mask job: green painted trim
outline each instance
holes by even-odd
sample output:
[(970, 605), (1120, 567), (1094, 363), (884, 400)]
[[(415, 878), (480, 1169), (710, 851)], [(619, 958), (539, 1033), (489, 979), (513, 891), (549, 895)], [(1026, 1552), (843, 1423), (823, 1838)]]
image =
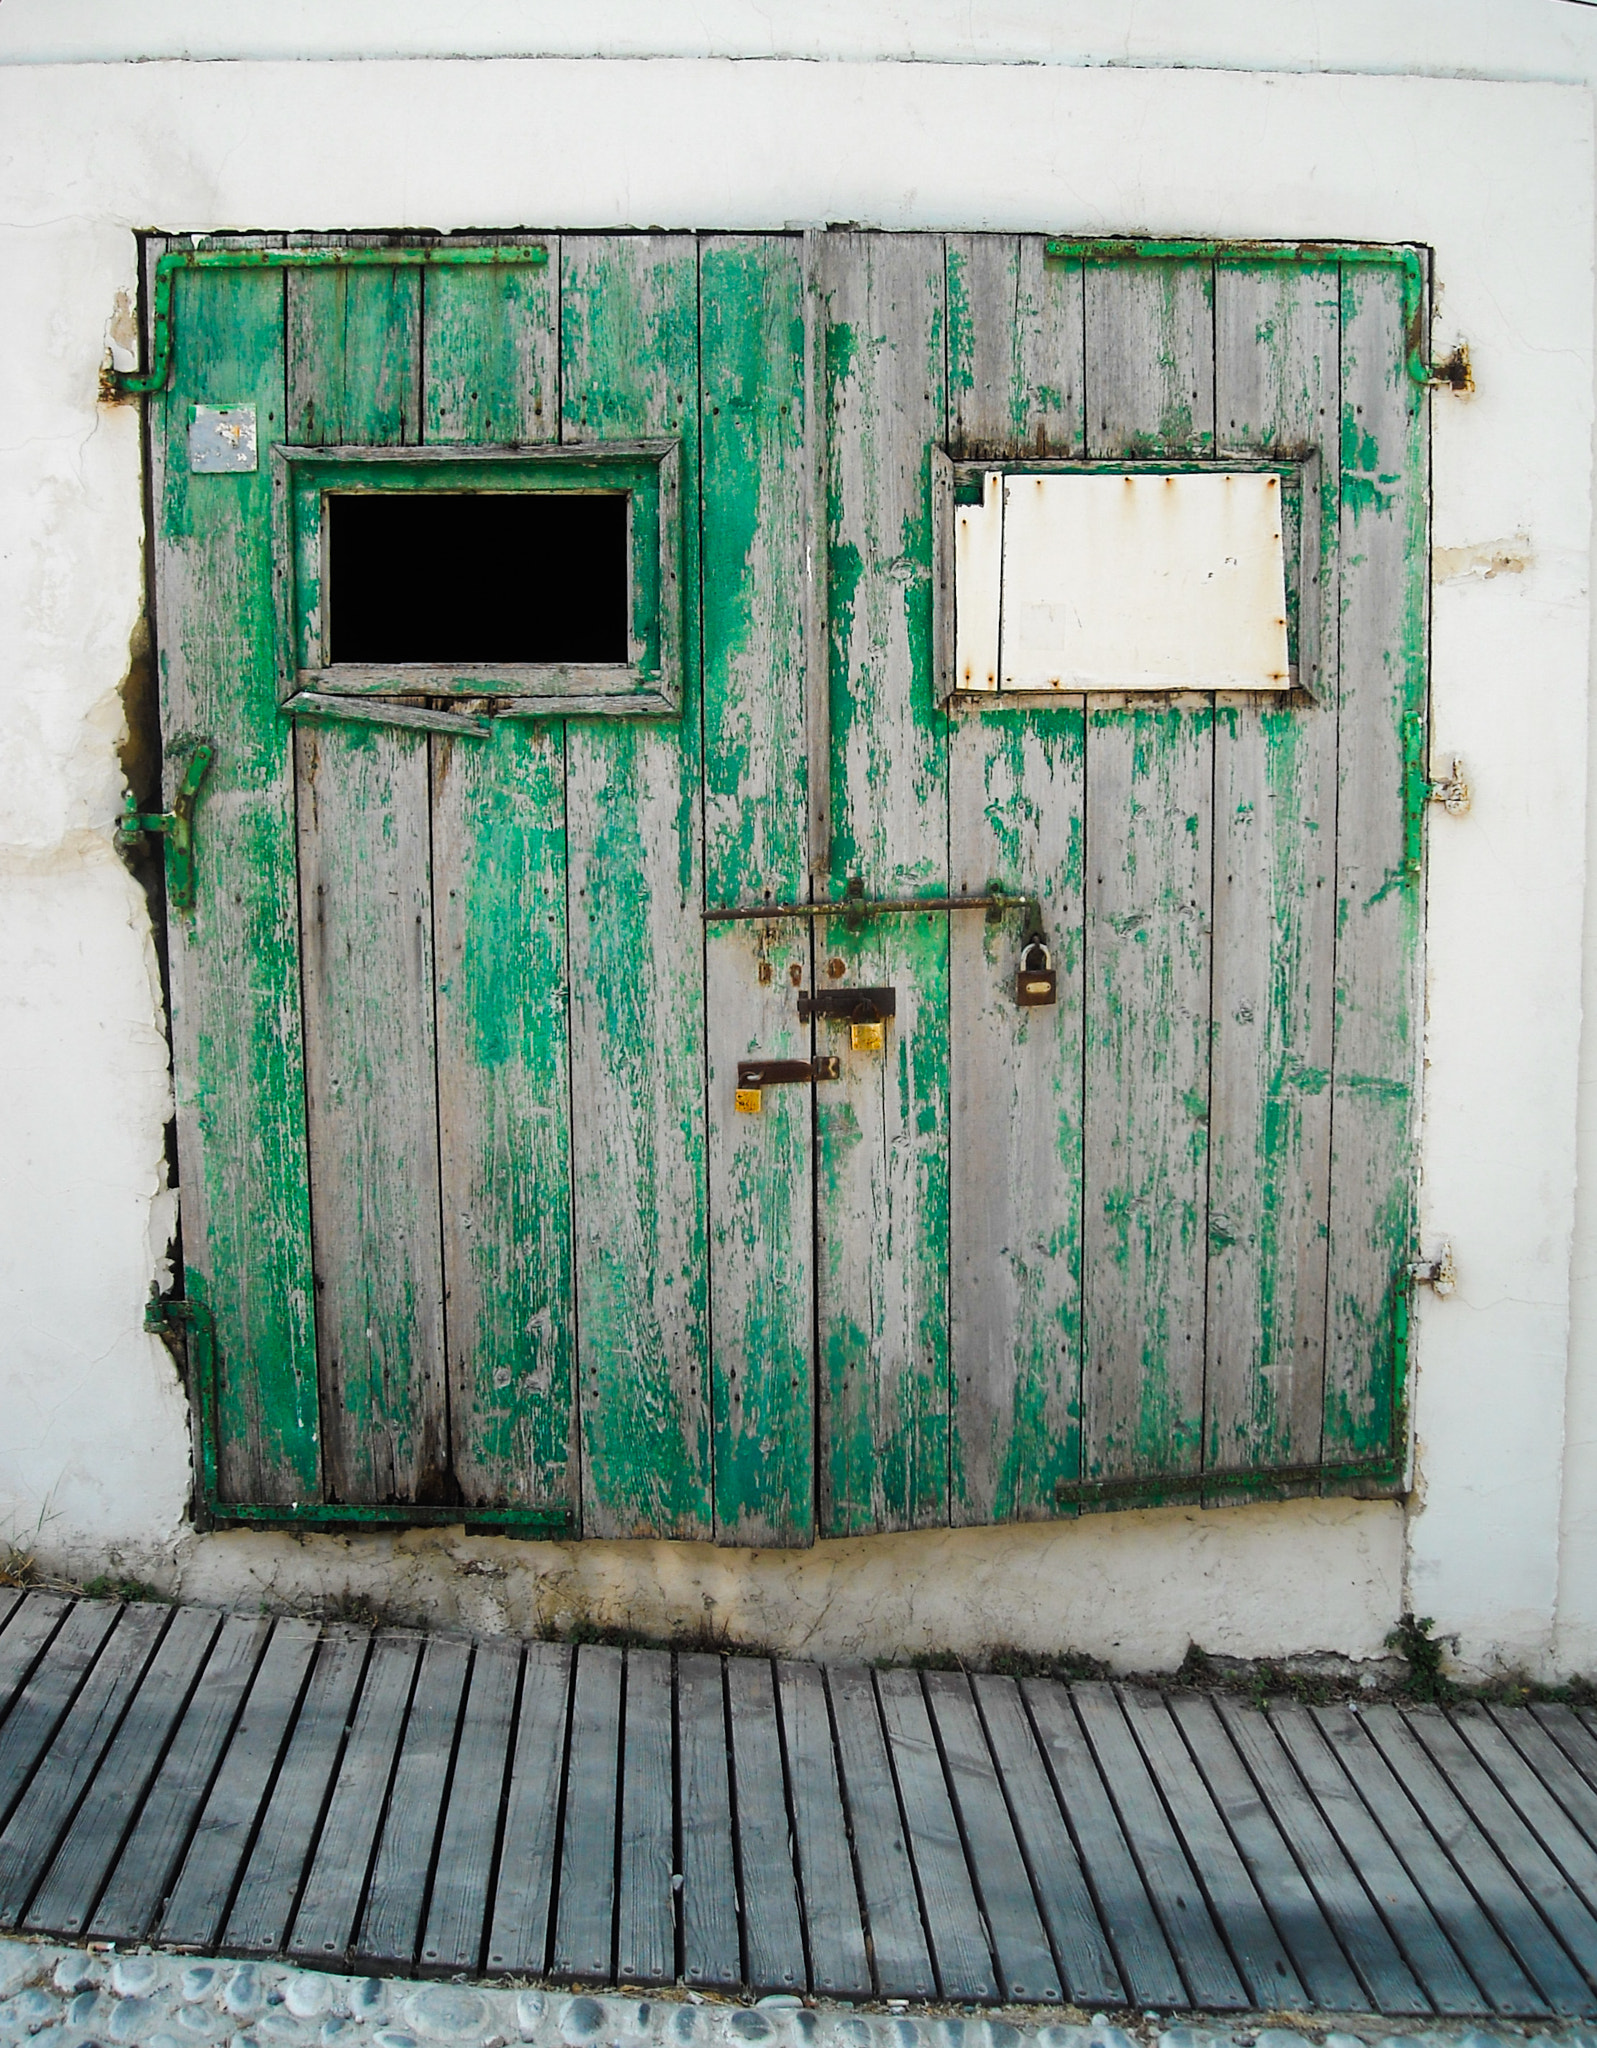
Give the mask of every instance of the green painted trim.
[(544, 266), (548, 261), (548, 249), (541, 245), (431, 246), (390, 248), (331, 248), (168, 250), (156, 261), (152, 290), (153, 347), (151, 364), (147, 372), (112, 371), (115, 388), (122, 395), (147, 395), (166, 388), (177, 348), (172, 280), (178, 271), (214, 269), (289, 269), (493, 265)]
[(1424, 355), (1421, 316), (1425, 293), (1425, 276), (1419, 250), (1411, 245), (1322, 242), (1277, 243), (1192, 239), (1050, 237), (1045, 245), (1045, 259), (1056, 263), (1123, 262), (1128, 260), (1291, 264), (1303, 266), (1353, 263), (1397, 267), (1403, 272), (1405, 329), (1407, 333), (1406, 367), (1412, 380), (1422, 386), (1452, 380), (1434, 377)]

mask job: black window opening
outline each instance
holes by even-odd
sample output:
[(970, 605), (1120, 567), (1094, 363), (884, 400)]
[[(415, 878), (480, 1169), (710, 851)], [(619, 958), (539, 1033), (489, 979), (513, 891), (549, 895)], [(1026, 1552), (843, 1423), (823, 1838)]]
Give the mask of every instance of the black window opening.
[(436, 492), (331, 493), (326, 500), (329, 660), (334, 663), (477, 664), (625, 664), (629, 659), (628, 501), (625, 492)]

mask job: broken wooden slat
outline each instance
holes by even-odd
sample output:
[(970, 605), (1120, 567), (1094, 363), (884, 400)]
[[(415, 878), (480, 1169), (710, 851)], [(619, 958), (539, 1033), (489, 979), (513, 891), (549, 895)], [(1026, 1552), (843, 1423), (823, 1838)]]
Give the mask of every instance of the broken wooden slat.
[(870, 1671), (862, 1666), (844, 1664), (827, 1667), (826, 1679), (836, 1731), (837, 1753), (870, 1939), (870, 1949), (878, 1995), (925, 1998), (937, 1995), (937, 1984), (917, 1903), (916, 1884)]
[(568, 1774), (551, 1974), (565, 1980), (604, 1981), (610, 1974), (614, 1942), (617, 1821), (618, 1817), (623, 1653), (614, 1647), (586, 1645), (577, 1650), (569, 1745), (575, 1766)]
[(747, 1985), (756, 1993), (786, 1993), (805, 1989), (807, 1976), (772, 1667), (765, 1659), (733, 1657), (726, 1664), (737, 1827)]
[(784, 1735), (809, 1958), (810, 1989), (817, 1994), (838, 1997), (869, 1997), (872, 1987), (852, 1857), (843, 1805), (823, 1674), (818, 1666), (784, 1661), (777, 1665), (778, 1692)]
[(716, 1656), (692, 1653), (677, 1658), (677, 1712), (683, 1981), (689, 1984), (731, 1989), (742, 1981), (738, 1902), (732, 1829), (722, 1660)]
[(520, 1663), (520, 1646), (500, 1638), (475, 1644), (468, 1693), (442, 1829), (421, 1948), (422, 1968), (444, 1974), (475, 1972), (480, 1964), (502, 1796), (508, 1769)]
[(565, 1767), (573, 1651), (564, 1644), (531, 1643), (527, 1646), (516, 1729), (514, 1752), (496, 1880), (486, 1965), (490, 1971), (534, 1975), (544, 1974), (555, 1873), (556, 1831)]
[(619, 1981), (643, 1985), (665, 1985), (675, 1980), (674, 1817), (672, 1664), (669, 1652), (630, 1648), (627, 1654), (616, 1970)]

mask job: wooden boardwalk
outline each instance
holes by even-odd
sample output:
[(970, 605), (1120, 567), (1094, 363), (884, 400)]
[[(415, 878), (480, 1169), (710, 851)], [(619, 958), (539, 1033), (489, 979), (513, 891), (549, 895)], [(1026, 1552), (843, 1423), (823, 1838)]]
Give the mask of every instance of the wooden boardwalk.
[(831, 1995), (1208, 2009), (1370, 2009), (1393, 2015), (1597, 2015), (1597, 1723), (1566, 1708), (1246, 1707), (1229, 1698), (1113, 1686), (453, 1637), (0, 1591), (0, 1927), (71, 1939), (159, 1945), (386, 1972), (461, 1973)]

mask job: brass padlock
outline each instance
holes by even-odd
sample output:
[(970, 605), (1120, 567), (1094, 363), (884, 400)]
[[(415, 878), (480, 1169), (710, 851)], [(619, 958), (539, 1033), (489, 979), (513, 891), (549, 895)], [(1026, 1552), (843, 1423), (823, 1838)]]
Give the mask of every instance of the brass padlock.
[(884, 1049), (885, 1037), (885, 1025), (880, 1019), (864, 1021), (852, 1021), (851, 1026), (851, 1047), (854, 1052), (880, 1052)]
[(1057, 978), (1050, 951), (1041, 938), (1033, 935), (1024, 945), (1016, 981), (1016, 1002), (1022, 1007), (1051, 1005), (1057, 1002)]
[(762, 1107), (762, 1090), (758, 1087), (738, 1087), (735, 1092), (735, 1109), (738, 1114), (760, 1114)]

